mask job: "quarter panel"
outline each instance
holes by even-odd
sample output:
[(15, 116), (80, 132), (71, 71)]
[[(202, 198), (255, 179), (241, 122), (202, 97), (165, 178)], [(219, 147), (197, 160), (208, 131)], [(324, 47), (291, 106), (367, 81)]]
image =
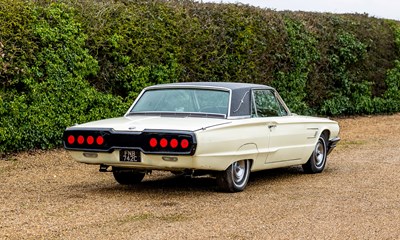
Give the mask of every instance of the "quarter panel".
[(261, 119), (239, 119), (237, 120), (232, 120), (232, 123), (196, 132), (197, 146), (195, 156), (201, 158), (207, 157), (213, 159), (224, 167), (221, 170), (225, 169), (231, 164), (236, 161), (244, 159), (252, 159), (255, 163), (265, 158), (268, 151), (269, 132), (265, 120)]

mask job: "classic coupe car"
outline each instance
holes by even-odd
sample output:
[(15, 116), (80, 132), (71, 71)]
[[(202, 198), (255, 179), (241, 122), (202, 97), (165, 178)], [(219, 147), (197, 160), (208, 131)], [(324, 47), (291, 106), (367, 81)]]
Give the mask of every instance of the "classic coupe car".
[(246, 187), (251, 172), (267, 169), (301, 165), (306, 173), (321, 173), (325, 168), (327, 157), (340, 139), (338, 123), (329, 119), (301, 116), (291, 113), (275, 89), (268, 86), (242, 83), (193, 82), (156, 85), (144, 89), (123, 117), (96, 121), (74, 126), (66, 129), (63, 138), (65, 148), (76, 161), (83, 163), (100, 165), (100, 171), (112, 171), (116, 181), (121, 184), (135, 184), (141, 182), (146, 173), (156, 170), (191, 173), (204, 173), (215, 177), (220, 191), (235, 192), (242, 191)]

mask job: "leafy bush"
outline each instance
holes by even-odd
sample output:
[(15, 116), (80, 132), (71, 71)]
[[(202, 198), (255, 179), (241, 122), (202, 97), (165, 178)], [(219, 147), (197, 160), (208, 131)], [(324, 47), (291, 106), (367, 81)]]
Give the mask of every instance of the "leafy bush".
[(343, 32), (338, 34), (331, 49), (331, 53), (329, 55), (329, 65), (332, 73), (331, 77), (334, 83), (331, 87), (332, 89), (330, 93), (332, 96), (323, 102), (321, 111), (325, 114), (332, 115), (352, 114), (369, 113), (370, 107), (371, 94), (370, 83), (364, 81), (360, 83), (357, 82), (358, 73), (357, 71), (353, 72), (349, 70), (360, 61), (364, 59), (366, 52), (366, 45), (359, 41), (353, 34), (347, 32)]
[[(390, 113), (396, 112), (400, 112), (400, 24), (392, 22), (392, 27), (395, 33), (395, 41), (397, 48), (397, 52), (399, 56), (395, 62), (395, 66), (387, 72), (387, 77), (385, 80), (386, 86), (387, 84), (387, 89), (383, 96), (383, 100), (379, 99), (375, 100), (380, 104), (382, 111)], [(383, 102), (384, 104), (380, 103)]]
[[(8, 85), (14, 84), (16, 87), (3, 87), (1, 94), (3, 103), (0, 113), (1, 118), (0, 139), (0, 152), (38, 148), (52, 148), (61, 144), (62, 133), (65, 128), (77, 122), (83, 122), (105, 117), (109, 117), (121, 112), (122, 101), (109, 95), (99, 93), (84, 79), (89, 76), (97, 74), (98, 68), (97, 61), (90, 55), (85, 47), (86, 36), (81, 29), (80, 24), (75, 21), (73, 10), (64, 4), (53, 3), (47, 6), (31, 8), (29, 16), (32, 16), (32, 22), (24, 29), (32, 39), (29, 40), (35, 43), (36, 52), (21, 68), (21, 74), (17, 75), (18, 81), (7, 81)], [(10, 37), (6, 42), (12, 42)]]
[(286, 18), (285, 23), (287, 35), (286, 46), (287, 50), (278, 54), (280, 61), (283, 61), (282, 65), (286, 65), (286, 68), (279, 68), (275, 74), (275, 78), (272, 84), (280, 93), (283, 97), (284, 96), (289, 108), (295, 112), (304, 114), (311, 110), (305, 101), (307, 96), (306, 87), (309, 79), (309, 75), (320, 56), (316, 48), (317, 41), (316, 40), (312, 33), (308, 32), (303, 23), (294, 21)]

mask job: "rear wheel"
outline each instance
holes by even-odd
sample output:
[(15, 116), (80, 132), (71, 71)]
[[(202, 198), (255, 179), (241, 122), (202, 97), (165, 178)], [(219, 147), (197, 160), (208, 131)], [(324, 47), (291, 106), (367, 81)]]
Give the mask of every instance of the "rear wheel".
[(313, 174), (314, 173), (321, 173), (324, 169), (326, 164), (327, 154), (327, 147), (325, 137), (326, 136), (322, 135), (319, 138), (317, 143), (312, 154), (307, 162), (303, 165), (302, 165), (304, 172)]
[(224, 172), (222, 172), (217, 175), (217, 184), (219, 188), (219, 190), (227, 192), (239, 192), (244, 190), (244, 189), (247, 185), (249, 178), (251, 165), (250, 160), (241, 160), (231, 164)]
[(142, 181), (145, 175), (145, 172), (140, 172), (136, 170), (125, 168), (113, 167), (113, 175), (115, 179), (119, 184), (124, 185), (131, 185), (139, 183)]

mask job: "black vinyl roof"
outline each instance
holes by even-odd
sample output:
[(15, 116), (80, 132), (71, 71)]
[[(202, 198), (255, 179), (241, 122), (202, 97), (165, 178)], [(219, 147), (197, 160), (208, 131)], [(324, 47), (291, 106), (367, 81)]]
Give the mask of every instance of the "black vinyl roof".
[(268, 89), (272, 89), (274, 88), (265, 85), (248, 83), (225, 82), (224, 82), (184, 82), (180, 83), (175, 83), (165, 84), (155, 85), (149, 88), (156, 87), (156, 88), (160, 87), (179, 86), (189, 87), (193, 86), (194, 87), (198, 86), (201, 87), (210, 87), (225, 88), (230, 90), (245, 89), (259, 88)]
[(147, 88), (150, 89), (167, 88), (176, 87), (180, 87), (191, 88), (189, 87), (197, 88), (195, 87), (204, 88), (223, 88), (232, 91), (231, 100), (230, 116), (234, 117), (245, 116), (249, 116), (251, 113), (251, 89), (269, 89), (273, 90), (273, 88), (265, 85), (258, 84), (244, 83), (222, 82), (184, 82), (182, 83), (175, 83), (155, 85)]

